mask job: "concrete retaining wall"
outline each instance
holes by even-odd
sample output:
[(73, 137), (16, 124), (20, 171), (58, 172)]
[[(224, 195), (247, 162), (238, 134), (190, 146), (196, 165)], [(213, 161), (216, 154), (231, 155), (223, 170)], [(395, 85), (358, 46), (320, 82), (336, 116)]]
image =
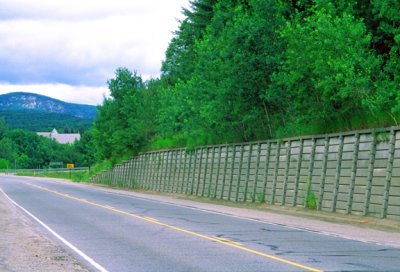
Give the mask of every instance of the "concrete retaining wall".
[(190, 152), (184, 149), (164, 150), (142, 153), (108, 171), (104, 171), (91, 178), (91, 182), (130, 188), (138, 188), (156, 191), (194, 195), (240, 202), (248, 201), (255, 202), (264, 200), (268, 203), (278, 205), (307, 206), (306, 199), (314, 195), (317, 209), (326, 211), (364, 215), (400, 220), (400, 126), (384, 129), (368, 130), (345, 133), (312, 136), (279, 140), (200, 147)]

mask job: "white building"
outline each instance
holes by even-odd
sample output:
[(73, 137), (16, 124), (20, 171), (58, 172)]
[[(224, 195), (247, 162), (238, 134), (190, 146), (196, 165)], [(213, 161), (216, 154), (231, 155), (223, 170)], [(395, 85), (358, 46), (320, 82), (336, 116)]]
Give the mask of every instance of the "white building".
[(57, 141), (58, 143), (63, 144), (72, 144), (76, 141), (79, 141), (81, 136), (80, 135), (79, 133), (75, 134), (61, 134), (55, 129), (54, 129), (50, 132), (37, 132), (37, 135), (53, 139)]

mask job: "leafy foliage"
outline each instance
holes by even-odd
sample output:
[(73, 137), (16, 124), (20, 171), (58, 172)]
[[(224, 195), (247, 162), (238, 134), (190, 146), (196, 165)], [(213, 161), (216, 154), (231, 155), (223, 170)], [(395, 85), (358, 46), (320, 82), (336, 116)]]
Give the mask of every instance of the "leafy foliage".
[(98, 159), (109, 159), (115, 161), (124, 154), (132, 154), (144, 148), (159, 148), (185, 146), (190, 148), (196, 145), (286, 137), (312, 133), (322, 133), (380, 126), (398, 125), (400, 116), (400, 3), (395, 0), (348, 1), (314, 0), (294, 1), (252, 0), (192, 0), (190, 9), (182, 10), (185, 16), (169, 45), (161, 70), (161, 78), (144, 83), (139, 75), (124, 68), (117, 69), (115, 78), (108, 81), (112, 97), (105, 100), (98, 113), (95, 123), (94, 136)]
[(140, 77), (125, 68), (121, 68), (116, 71), (116, 78), (109, 81), (109, 86), (111, 93), (111, 98), (104, 100), (103, 106), (98, 109), (98, 115), (95, 121), (94, 130), (94, 138), (98, 151), (97, 155), (99, 159), (110, 158), (117, 158), (136, 149), (145, 143), (145, 140), (149, 138), (152, 132), (152, 124), (153, 120), (152, 111), (156, 109), (150, 98), (152, 94), (151, 88), (146, 88)]
[(48, 168), (51, 162), (57, 162), (72, 163), (78, 166), (87, 166), (94, 163), (94, 147), (93, 142), (91, 139), (91, 131), (85, 132), (82, 136), (82, 140), (72, 145), (65, 145), (59, 144), (53, 140), (48, 138), (38, 136), (36, 133), (19, 129), (9, 129), (6, 127), (2, 130), (1, 125), (5, 121), (0, 117), (0, 169), (7, 169), (15, 167), (19, 169), (42, 168)]
[(280, 31), (287, 44), (284, 60), (279, 71), (272, 78), (273, 83), (269, 87), (266, 96), (273, 104), (276, 97), (281, 96), (280, 107), (285, 109), (284, 115), (287, 120), (296, 123), (309, 123), (315, 120), (322, 122), (332, 122), (339, 119), (345, 120), (356, 114), (368, 111), (369, 99), (376, 91), (374, 80), (380, 72), (379, 68), (381, 64), (379, 58), (369, 52), (369, 46), (371, 38), (367, 33), (364, 24), (345, 12), (338, 15), (336, 9), (333, 5), (316, 5), (313, 14), (304, 18), (297, 16)]

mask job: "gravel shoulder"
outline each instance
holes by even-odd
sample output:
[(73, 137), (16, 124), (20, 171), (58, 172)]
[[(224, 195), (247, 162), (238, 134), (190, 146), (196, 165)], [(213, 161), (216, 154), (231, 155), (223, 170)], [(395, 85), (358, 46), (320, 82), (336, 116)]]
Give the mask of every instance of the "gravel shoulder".
[(27, 271), (32, 272), (55, 271), (65, 272), (69, 271), (80, 272), (85, 272), (90, 271), (77, 259), (61, 247), (57, 242), (50, 239), (46, 233), (36, 225), (24, 214), (16, 207), (0, 192), (0, 271), (15, 272), (23, 272)]

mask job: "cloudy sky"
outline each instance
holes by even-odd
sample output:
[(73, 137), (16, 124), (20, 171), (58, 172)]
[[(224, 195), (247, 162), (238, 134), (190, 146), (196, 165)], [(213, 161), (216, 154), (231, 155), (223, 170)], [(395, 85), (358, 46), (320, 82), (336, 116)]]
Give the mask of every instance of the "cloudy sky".
[(0, 94), (19, 91), (38, 93), (69, 102), (97, 105), (102, 103), (103, 96), (108, 94), (106, 81), (113, 77), (117, 67), (125, 67), (138, 72), (145, 79), (159, 76), (161, 64), (167, 46), (179, 24), (177, 20), (183, 18), (181, 13), (182, 7), (188, 7), (190, 0), (0, 0)]

